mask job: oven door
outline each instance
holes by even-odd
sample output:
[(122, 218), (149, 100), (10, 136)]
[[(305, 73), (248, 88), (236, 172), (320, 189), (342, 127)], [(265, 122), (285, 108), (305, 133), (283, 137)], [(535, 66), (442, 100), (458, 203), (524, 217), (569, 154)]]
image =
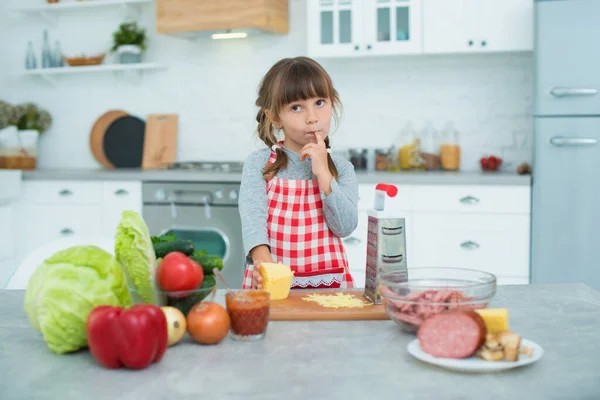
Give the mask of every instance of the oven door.
[(194, 205), (144, 204), (143, 215), (152, 236), (173, 232), (177, 238), (190, 240), (194, 243), (196, 251), (205, 250), (209, 254), (216, 254), (223, 258), (224, 267), (222, 273), (228, 285), (234, 288), (241, 288), (243, 280), (245, 265), (242, 242), (241, 223), (237, 207), (210, 205), (208, 213), (205, 205)]

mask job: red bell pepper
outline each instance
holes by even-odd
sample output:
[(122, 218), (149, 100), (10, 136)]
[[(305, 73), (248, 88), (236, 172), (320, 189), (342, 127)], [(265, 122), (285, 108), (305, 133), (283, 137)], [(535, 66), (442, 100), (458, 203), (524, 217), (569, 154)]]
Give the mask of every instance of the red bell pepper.
[(168, 334), (166, 317), (161, 309), (157, 306), (139, 304), (125, 310), (121, 307), (107, 306), (98, 306), (90, 312), (86, 324), (88, 346), (92, 355), (99, 364), (107, 368), (118, 368), (122, 366), (132, 369), (142, 369), (153, 363), (160, 362), (167, 348)]

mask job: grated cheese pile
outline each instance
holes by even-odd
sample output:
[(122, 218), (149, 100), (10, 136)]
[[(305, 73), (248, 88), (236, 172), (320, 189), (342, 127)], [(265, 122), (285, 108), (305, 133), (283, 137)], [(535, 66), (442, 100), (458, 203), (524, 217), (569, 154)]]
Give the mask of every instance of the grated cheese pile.
[(302, 298), (302, 300), (314, 302), (324, 307), (329, 308), (362, 308), (371, 304), (356, 298), (352, 295), (346, 294), (340, 292), (334, 295), (326, 295), (312, 294)]

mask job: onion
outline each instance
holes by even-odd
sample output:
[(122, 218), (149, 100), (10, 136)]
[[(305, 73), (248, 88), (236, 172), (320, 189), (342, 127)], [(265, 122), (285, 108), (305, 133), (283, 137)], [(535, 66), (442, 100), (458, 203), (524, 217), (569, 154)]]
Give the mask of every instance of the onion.
[(189, 312), (187, 316), (187, 330), (190, 336), (197, 342), (201, 344), (217, 344), (226, 337), (230, 328), (231, 324), (230, 318), (226, 310), (219, 304), (212, 302), (201, 302), (194, 306)]
[(185, 334), (187, 326), (186, 319), (182, 312), (178, 309), (174, 307), (170, 306), (162, 306), (161, 309), (165, 315), (167, 320), (168, 334), (168, 346), (171, 346), (179, 342)]

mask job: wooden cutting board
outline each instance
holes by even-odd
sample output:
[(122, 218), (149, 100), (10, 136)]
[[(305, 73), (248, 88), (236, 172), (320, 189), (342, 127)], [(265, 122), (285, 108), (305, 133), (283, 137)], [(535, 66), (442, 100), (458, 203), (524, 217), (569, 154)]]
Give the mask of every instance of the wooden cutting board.
[[(302, 300), (302, 298), (314, 293), (326, 295), (334, 295), (339, 291), (325, 291), (327, 292), (305, 290), (291, 291), (288, 298), (283, 300), (272, 300), (270, 306), (270, 321), (291, 321), (328, 320), (388, 320), (389, 318), (383, 305), (371, 305), (361, 308), (326, 308), (314, 302)], [(345, 294), (351, 294), (357, 298), (369, 302), (363, 296), (364, 291), (350, 291), (339, 290)]]
[(142, 165), (142, 169), (162, 169), (175, 162), (176, 158), (177, 141), (178, 119), (178, 115), (174, 114), (152, 114), (147, 117)]
[(122, 110), (109, 110), (98, 118), (93, 125), (90, 136), (90, 145), (91, 151), (95, 159), (104, 167), (108, 169), (113, 169), (115, 166), (108, 160), (104, 151), (103, 142), (104, 144), (104, 136), (108, 128), (113, 122), (121, 117), (129, 115), (128, 113)]

